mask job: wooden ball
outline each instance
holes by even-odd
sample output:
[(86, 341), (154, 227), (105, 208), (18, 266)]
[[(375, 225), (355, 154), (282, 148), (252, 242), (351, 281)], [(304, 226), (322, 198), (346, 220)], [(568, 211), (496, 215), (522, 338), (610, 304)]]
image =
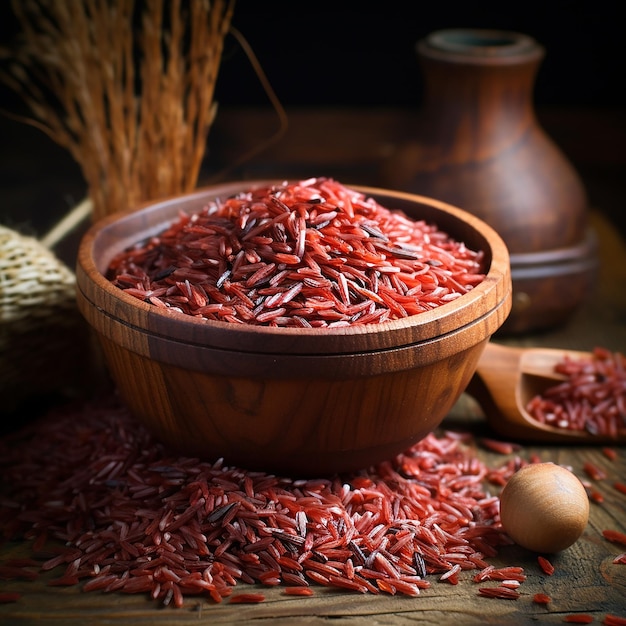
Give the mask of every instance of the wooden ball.
[(527, 465), (516, 472), (509, 480), (501, 492), (500, 501), (500, 515), (503, 528), (514, 542), (532, 551), (547, 553), (555, 553), (567, 548), (577, 541), (586, 528), (589, 514), (589, 499), (581, 481), (569, 470), (553, 463), (547, 462)]

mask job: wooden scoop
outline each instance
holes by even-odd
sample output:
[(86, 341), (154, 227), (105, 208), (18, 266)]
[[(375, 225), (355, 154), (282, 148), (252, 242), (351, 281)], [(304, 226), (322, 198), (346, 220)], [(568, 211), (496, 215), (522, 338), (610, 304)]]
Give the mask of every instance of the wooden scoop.
[(585, 431), (563, 429), (544, 424), (533, 418), (526, 410), (527, 403), (538, 394), (566, 379), (566, 377), (555, 372), (553, 367), (567, 355), (574, 359), (591, 358), (591, 353), (561, 349), (509, 347), (493, 343), (488, 343), (481, 356), (474, 376), (467, 389), (468, 393), (478, 401), (493, 429), (503, 436), (515, 439), (553, 443), (603, 444), (607, 443), (622, 444), (626, 443), (626, 435), (621, 435), (617, 438), (591, 434)]

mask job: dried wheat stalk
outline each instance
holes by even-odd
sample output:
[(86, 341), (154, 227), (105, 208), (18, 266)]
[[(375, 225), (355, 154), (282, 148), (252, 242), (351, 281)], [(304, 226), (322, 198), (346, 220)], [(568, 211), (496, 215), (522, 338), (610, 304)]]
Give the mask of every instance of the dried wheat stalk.
[(235, 0), (145, 0), (139, 7), (134, 0), (88, 0), (73, 2), (62, 0), (12, 0), (13, 9), (22, 29), (16, 50), (4, 52), (7, 69), (0, 73), (0, 79), (22, 96), (33, 118), (22, 120), (41, 128), (57, 143), (68, 149), (81, 168), (94, 206), (93, 220), (121, 209), (134, 207), (143, 202), (190, 191), (196, 186), (209, 132), (215, 116), (214, 90), (222, 54), (224, 39), (230, 26)]

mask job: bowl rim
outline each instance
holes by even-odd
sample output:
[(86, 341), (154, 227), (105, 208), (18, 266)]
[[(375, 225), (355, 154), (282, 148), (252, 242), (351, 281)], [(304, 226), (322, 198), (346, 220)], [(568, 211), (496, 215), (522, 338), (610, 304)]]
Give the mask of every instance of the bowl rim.
[[(76, 267), (77, 295), (83, 314), (91, 306), (112, 320), (137, 330), (179, 342), (227, 349), (235, 346), (243, 351), (248, 344), (250, 352), (311, 354), (336, 353), (349, 353), (402, 347), (432, 340), (437, 337), (455, 332), (466, 325), (476, 326), (476, 320), (484, 318), (484, 335), (489, 336), (500, 326), (509, 312), (512, 290), (509, 252), (501, 236), (483, 220), (464, 210), (440, 200), (412, 193), (368, 186), (345, 184), (349, 188), (373, 197), (390, 209), (389, 201), (423, 205), (466, 223), (489, 247), (485, 252), (489, 263), (484, 280), (471, 290), (452, 301), (416, 315), (373, 324), (328, 328), (292, 328), (235, 324), (231, 322), (210, 320), (160, 308), (133, 297), (114, 285), (103, 273), (114, 254), (163, 229), (175, 219), (182, 204), (198, 202), (196, 209), (185, 209), (192, 213), (210, 200), (259, 186), (284, 182), (275, 179), (239, 181), (201, 187), (191, 192), (144, 204), (135, 209), (118, 211), (94, 222), (80, 240)], [(139, 234), (116, 239), (115, 248), (107, 258), (97, 258), (106, 237), (111, 241), (115, 231), (120, 230), (129, 222), (150, 227)], [(146, 215), (159, 212), (170, 215), (158, 223), (148, 225)], [(497, 313), (498, 319), (488, 324), (490, 312)]]

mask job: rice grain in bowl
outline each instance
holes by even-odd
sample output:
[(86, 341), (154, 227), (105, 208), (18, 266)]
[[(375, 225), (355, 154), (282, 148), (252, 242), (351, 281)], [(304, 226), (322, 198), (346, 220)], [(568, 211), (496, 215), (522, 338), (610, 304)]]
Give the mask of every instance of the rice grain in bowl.
[[(168, 294), (155, 283), (130, 278), (142, 256), (122, 268), (121, 289), (108, 272), (133, 247), (143, 248), (152, 237), (158, 243), (164, 231), (217, 199), (218, 204), (235, 194), (288, 183), (249, 181), (219, 185), (106, 218), (92, 226), (81, 242), (77, 266), (78, 302), (81, 312), (97, 333), (110, 373), (129, 409), (175, 451), (254, 469), (299, 475), (316, 475), (360, 469), (400, 453), (437, 427), (467, 386), (486, 342), (505, 320), (511, 308), (511, 284), (508, 252), (501, 238), (485, 223), (460, 209), (429, 198), (383, 189), (344, 186), (328, 181), (345, 192), (434, 226), (463, 248), (480, 252), (483, 279), (470, 278), (471, 285), (433, 308), (404, 316), (374, 314), (374, 323), (344, 323), (334, 311), (329, 325), (303, 313), (308, 308), (292, 294), (281, 297), (275, 289), (260, 295), (258, 290), (279, 273), (303, 269), (297, 258), (322, 229), (333, 226), (333, 219), (307, 224), (306, 244), (297, 226), (287, 224), (275, 269), (256, 285), (250, 274), (262, 269), (253, 248), (245, 262), (253, 266), (247, 275), (254, 298), (238, 311), (245, 316), (256, 307), (257, 316), (249, 323), (235, 317), (210, 319), (173, 305), (198, 298), (210, 317), (215, 310), (192, 285), (193, 272), (182, 273), (186, 280), (169, 279), (173, 295), (164, 307), (156, 296)], [(372, 285), (336, 269), (342, 265), (339, 252), (333, 250), (330, 277), (336, 301), (355, 299), (372, 291)], [(259, 317), (263, 298), (273, 297), (285, 314)], [(365, 268), (377, 286), (390, 279), (382, 274), (402, 274), (402, 270)], [(297, 325), (271, 325), (298, 307), (301, 314)], [(233, 265), (214, 272), (214, 282), (235, 281)], [(196, 237), (195, 246), (205, 246), (209, 263), (218, 263), (216, 248)], [(350, 235), (342, 232), (335, 244), (350, 251)], [(170, 266), (158, 270), (156, 278), (171, 276), (175, 271)], [(233, 260), (239, 244), (229, 235), (221, 239), (234, 245)], [(258, 251), (270, 240), (259, 234)], [(299, 205), (300, 216), (315, 214)], [(318, 184), (322, 179), (303, 181), (304, 186)], [(255, 225), (239, 223), (248, 233)]]

